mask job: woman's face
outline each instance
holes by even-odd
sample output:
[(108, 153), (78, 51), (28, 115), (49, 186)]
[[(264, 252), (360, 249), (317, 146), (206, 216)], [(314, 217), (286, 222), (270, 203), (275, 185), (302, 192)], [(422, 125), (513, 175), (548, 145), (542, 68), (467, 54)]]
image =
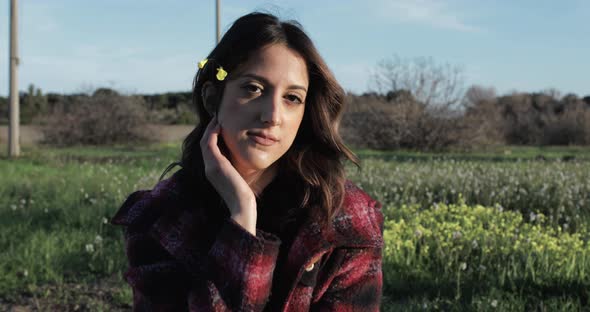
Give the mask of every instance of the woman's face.
[(218, 120), (221, 125), (221, 135), (231, 155), (227, 155), (236, 169), (242, 174), (262, 171), (268, 168), (287, 152), (294, 141), (304, 114), (305, 103), (309, 82), (307, 67), (305, 61), (298, 53), (282, 44), (275, 44), (263, 48), (254, 54), (240, 69), (236, 76), (231, 78), (226, 84), (218, 113)]

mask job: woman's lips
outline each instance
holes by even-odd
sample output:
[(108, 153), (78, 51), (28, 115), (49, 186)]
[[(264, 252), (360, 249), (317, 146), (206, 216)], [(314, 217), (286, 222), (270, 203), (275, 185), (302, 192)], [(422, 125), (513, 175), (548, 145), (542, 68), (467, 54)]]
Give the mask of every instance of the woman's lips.
[(266, 146), (270, 146), (278, 142), (279, 141), (274, 140), (264, 136), (250, 133), (250, 134), (247, 135), (255, 142), (261, 145)]

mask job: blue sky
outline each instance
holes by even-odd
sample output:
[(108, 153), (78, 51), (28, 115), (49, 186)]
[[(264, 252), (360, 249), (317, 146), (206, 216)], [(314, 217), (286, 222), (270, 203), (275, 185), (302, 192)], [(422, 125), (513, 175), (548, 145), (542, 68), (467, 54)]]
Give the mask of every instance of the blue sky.
[[(298, 0), (252, 1), (222, 0), (222, 29), (227, 30), (235, 18), (254, 10), (270, 11), (285, 19), (296, 19), (302, 24), (345, 89), (359, 94), (374, 89), (369, 78), (378, 61), (396, 55), (403, 58), (431, 57), (438, 63), (448, 63), (463, 67), (466, 86), (477, 84), (495, 87), (499, 94), (515, 91), (533, 92), (555, 87), (563, 94), (572, 92), (582, 96), (590, 93), (590, 1), (582, 0), (549, 1), (545, 0), (494, 1), (440, 0)], [(19, 83), (23, 91), (31, 82), (46, 92), (85, 92), (98, 87), (110, 87), (129, 93), (153, 93), (190, 90), (197, 62), (208, 54), (214, 45), (214, 0), (50, 0), (20, 0), (20, 53), (21, 61)], [(8, 92), (8, 28), (9, 0), (3, 0), (0, 4), (0, 94), (6, 96)]]

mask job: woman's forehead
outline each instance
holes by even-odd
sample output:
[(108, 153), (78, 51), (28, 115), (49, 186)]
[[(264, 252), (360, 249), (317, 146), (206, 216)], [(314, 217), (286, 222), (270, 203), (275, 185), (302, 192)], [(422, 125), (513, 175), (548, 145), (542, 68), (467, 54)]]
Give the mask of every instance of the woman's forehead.
[(269, 83), (287, 83), (307, 87), (309, 81), (307, 65), (305, 59), (296, 51), (281, 44), (277, 44), (264, 47), (253, 53), (245, 63), (239, 67), (238, 71), (234, 79), (247, 78), (261, 78)]

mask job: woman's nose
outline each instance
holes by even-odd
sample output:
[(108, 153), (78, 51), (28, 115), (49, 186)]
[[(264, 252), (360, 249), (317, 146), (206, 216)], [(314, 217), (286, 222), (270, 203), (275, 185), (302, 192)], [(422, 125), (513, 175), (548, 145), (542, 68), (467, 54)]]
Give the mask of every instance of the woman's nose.
[(281, 124), (281, 110), (282, 96), (278, 95), (273, 95), (268, 97), (264, 101), (261, 112), (260, 116), (260, 120), (266, 125), (275, 126)]

